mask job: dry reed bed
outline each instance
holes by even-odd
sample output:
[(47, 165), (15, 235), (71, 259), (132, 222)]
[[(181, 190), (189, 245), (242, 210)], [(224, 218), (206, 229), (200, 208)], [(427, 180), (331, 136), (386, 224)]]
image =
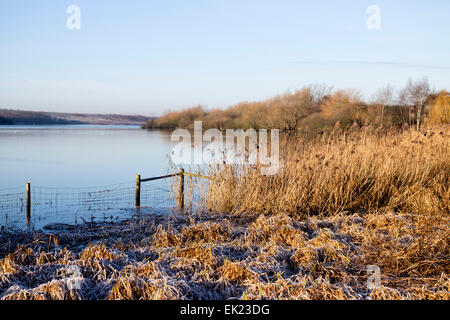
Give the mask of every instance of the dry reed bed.
[[(223, 179), (221, 183), (211, 183), (209, 191), (210, 212), (166, 217), (148, 216), (143, 219), (107, 225), (90, 224), (62, 229), (56, 234), (0, 233), (0, 299), (298, 299), (450, 299), (449, 204), (449, 183), (450, 167), (448, 126), (420, 133), (410, 132), (381, 134), (365, 130), (354, 133), (338, 134), (321, 142), (288, 144), (284, 148), (283, 166), (278, 176), (264, 177), (257, 174), (257, 168), (248, 170), (246, 175), (231, 174), (227, 171), (218, 173)], [(367, 285), (368, 265), (378, 265), (381, 271), (381, 287), (370, 290)]]
[(301, 140), (288, 139), (280, 144), (281, 168), (276, 176), (261, 176), (259, 166), (231, 174), (229, 170), (216, 170), (217, 180), (210, 187), (208, 196), (209, 206), (213, 211), (228, 212), (239, 214), (247, 212), (274, 213), (285, 213), (298, 218), (313, 215), (331, 215), (343, 213), (368, 212), (382, 208), (414, 213), (433, 212), (450, 213), (450, 126), (442, 126), (418, 132), (414, 130), (382, 132), (368, 128), (351, 130), (343, 133), (338, 130), (320, 140), (306, 143)]

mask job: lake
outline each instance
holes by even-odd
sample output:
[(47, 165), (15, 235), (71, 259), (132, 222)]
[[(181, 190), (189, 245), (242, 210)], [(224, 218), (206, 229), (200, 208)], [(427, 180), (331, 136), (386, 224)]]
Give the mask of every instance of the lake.
[[(25, 188), (26, 182), (31, 182), (32, 198), (32, 225), (36, 228), (41, 228), (50, 223), (78, 223), (85, 220), (118, 219), (136, 212), (128, 209), (133, 207), (134, 201), (136, 174), (141, 174), (143, 178), (169, 174), (169, 161), (168, 156), (172, 147), (170, 140), (170, 131), (147, 131), (135, 126), (104, 126), (82, 125), (80, 126), (0, 126), (0, 225), (23, 227), (25, 216), (24, 210)], [(167, 180), (142, 185), (142, 201), (153, 209), (170, 206), (168, 193), (169, 189)]]

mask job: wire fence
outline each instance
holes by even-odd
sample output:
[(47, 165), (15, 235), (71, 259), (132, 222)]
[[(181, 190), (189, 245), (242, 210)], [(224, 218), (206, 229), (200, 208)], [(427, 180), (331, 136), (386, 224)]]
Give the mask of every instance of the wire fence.
[[(136, 184), (126, 183), (104, 186), (77, 188), (44, 187), (31, 185), (30, 190), (30, 214), (27, 222), (27, 193), (24, 187), (18, 187), (0, 191), (0, 227), (31, 228), (38, 229), (55, 227), (62, 224), (75, 224), (89, 222), (113, 222), (148, 213), (168, 214), (177, 210), (177, 198), (179, 190), (180, 176), (176, 173), (174, 176), (140, 183), (140, 199), (139, 210), (136, 209)], [(186, 209), (191, 209), (199, 206), (204, 203), (207, 180), (194, 177), (186, 179), (186, 186), (183, 192), (183, 198), (186, 202)]]

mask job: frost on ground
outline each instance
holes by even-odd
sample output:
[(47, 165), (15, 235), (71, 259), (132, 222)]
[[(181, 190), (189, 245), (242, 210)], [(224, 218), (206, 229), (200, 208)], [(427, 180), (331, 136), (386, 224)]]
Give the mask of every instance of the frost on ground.
[[(379, 212), (372, 214), (347, 216), (341, 215), (326, 219), (314, 218), (296, 220), (286, 215), (244, 215), (200, 214), (168, 217), (148, 216), (138, 221), (132, 220), (114, 224), (89, 224), (62, 228), (52, 233), (3, 232), (0, 236), (0, 299), (261, 299), (449, 299), (449, 216), (404, 214), (389, 212)], [(379, 284), (372, 281), (369, 265), (380, 269)]]

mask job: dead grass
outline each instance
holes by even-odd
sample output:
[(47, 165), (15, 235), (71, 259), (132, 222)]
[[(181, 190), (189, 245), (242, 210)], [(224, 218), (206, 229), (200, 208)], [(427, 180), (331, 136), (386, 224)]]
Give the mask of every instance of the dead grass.
[[(326, 218), (313, 217), (299, 221), (285, 215), (270, 217), (262, 215), (253, 221), (236, 224), (234, 216), (210, 215), (195, 222), (183, 217), (171, 218), (156, 228), (150, 239), (144, 238), (146, 244), (141, 245), (132, 229), (145, 227), (145, 223), (117, 226), (117, 235), (104, 243), (91, 245), (93, 238), (87, 239), (84, 244), (72, 239), (73, 231), (60, 233), (59, 245), (36, 244), (18, 254), (9, 254), (1, 259), (0, 299), (223, 299), (228, 298), (251, 299), (450, 299), (448, 235), (449, 217), (411, 214), (399, 214), (391, 211), (361, 215), (342, 215)], [(376, 264), (381, 268), (381, 287), (373, 290), (367, 288), (367, 266)], [(77, 266), (81, 272), (81, 288), (72, 291), (68, 285), (71, 275), (67, 270), (67, 266)], [(178, 240), (162, 244), (160, 231), (174, 236)], [(216, 220), (221, 220), (231, 236), (218, 233)], [(92, 238), (99, 233), (94, 228), (81, 226), (79, 230), (82, 234), (92, 232)], [(196, 229), (201, 241), (183, 242), (179, 240), (193, 239), (191, 231)], [(125, 252), (116, 248), (126, 246)]]

